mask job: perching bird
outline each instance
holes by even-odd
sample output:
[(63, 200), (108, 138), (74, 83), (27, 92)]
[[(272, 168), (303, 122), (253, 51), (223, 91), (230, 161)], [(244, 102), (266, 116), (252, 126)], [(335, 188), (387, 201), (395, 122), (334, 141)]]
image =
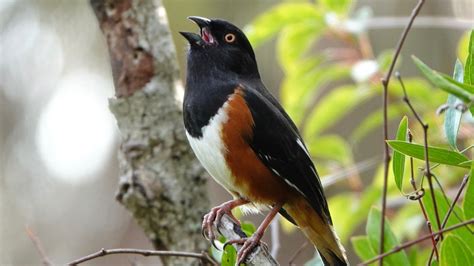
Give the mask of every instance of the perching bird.
[(214, 237), (211, 227), (215, 221), (219, 222), (224, 212), (232, 217), (231, 210), (236, 207), (245, 205), (260, 210), (270, 209), (269, 213), (253, 235), (247, 239), (239, 241), (243, 246), (238, 253), (238, 264), (243, 263), (246, 257), (259, 242), (269, 224), (278, 212), (291, 222), (298, 226), (319, 252), (325, 265), (348, 265), (344, 249), (335, 233), (323, 189), (314, 165), (296, 126), (278, 102), (265, 87), (260, 77), (254, 52), (247, 38), (240, 29), (227, 21), (193, 16), (188, 18), (200, 26), (200, 33), (180, 32), (190, 44), (187, 60), (187, 70), (186, 87), (183, 106), (185, 128), (189, 142), (197, 157), (209, 174), (232, 195), (234, 199), (214, 208), (203, 219), (203, 229), (213, 242)]

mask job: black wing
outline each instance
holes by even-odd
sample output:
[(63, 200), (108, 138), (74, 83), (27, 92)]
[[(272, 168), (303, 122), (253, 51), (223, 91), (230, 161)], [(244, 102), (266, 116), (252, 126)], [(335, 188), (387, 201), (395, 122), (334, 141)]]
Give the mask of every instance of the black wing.
[(327, 203), (319, 177), (296, 126), (273, 96), (263, 87), (263, 84), (244, 84), (245, 99), (254, 119), (254, 133), (253, 138), (249, 140), (249, 144), (262, 161), (269, 169), (302, 194), (321, 217), (332, 224)]

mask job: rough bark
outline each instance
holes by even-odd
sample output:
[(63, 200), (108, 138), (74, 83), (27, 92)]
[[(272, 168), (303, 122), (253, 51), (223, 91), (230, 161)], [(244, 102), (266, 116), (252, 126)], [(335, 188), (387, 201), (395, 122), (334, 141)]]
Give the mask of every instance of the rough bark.
[[(120, 176), (117, 198), (132, 214), (157, 249), (188, 251), (203, 251), (208, 246), (200, 232), (201, 218), (208, 209), (204, 172), (202, 168), (195, 158), (187, 143), (182, 122), (181, 103), (177, 100), (179, 92), (179, 76), (175, 50), (168, 25), (165, 10), (160, 0), (90, 0), (92, 6), (108, 44), (116, 93), (116, 97), (109, 101), (109, 108), (115, 116), (121, 133), (121, 144), (119, 152)], [(166, 258), (165, 264), (188, 265), (196, 261), (178, 257)]]

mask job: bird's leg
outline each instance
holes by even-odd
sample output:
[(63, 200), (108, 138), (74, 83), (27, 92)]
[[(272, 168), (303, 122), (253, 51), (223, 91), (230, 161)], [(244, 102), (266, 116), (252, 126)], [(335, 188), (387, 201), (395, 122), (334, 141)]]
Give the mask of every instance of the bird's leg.
[(211, 209), (209, 213), (208, 213), (203, 217), (202, 228), (203, 235), (211, 241), (212, 245), (214, 245), (215, 235), (212, 229), (214, 222), (220, 223), (220, 221), (223, 215), (226, 214), (236, 223), (240, 226), (240, 223), (237, 218), (233, 215), (231, 211), (235, 208), (242, 205), (249, 203), (249, 201), (241, 198), (238, 198), (224, 203), (218, 206)]
[(253, 235), (247, 238), (232, 240), (228, 241), (223, 245), (225, 246), (229, 244), (243, 244), (242, 248), (239, 250), (237, 260), (237, 266), (244, 262), (246, 258), (255, 247), (259, 244), (262, 237), (265, 231), (278, 212), (279, 212), (283, 205), (282, 203), (277, 203), (279, 204), (275, 204), (271, 210), (260, 225)]

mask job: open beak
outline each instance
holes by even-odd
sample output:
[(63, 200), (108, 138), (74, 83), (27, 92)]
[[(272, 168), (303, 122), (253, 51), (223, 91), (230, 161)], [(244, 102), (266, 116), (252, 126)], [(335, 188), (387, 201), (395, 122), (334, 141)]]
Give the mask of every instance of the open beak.
[(187, 18), (191, 20), (194, 22), (199, 26), (200, 30), (200, 34), (193, 33), (189, 32), (180, 32), (188, 41), (191, 44), (203, 45), (206, 44), (214, 44), (216, 43), (215, 39), (211, 33), (209, 27), (211, 20), (207, 18), (195, 16), (190, 16)]

